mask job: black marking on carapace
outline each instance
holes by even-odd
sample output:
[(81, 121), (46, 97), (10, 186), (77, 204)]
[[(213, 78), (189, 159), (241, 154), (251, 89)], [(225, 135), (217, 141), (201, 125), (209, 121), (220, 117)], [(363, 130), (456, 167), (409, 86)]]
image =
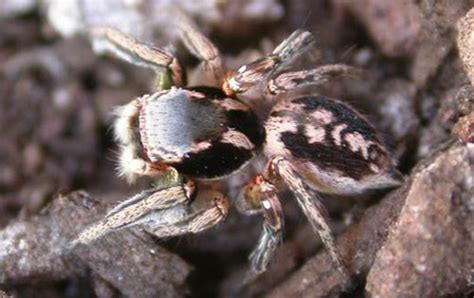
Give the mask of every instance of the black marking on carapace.
[(210, 179), (222, 177), (230, 174), (239, 169), (254, 156), (253, 152), (245, 149), (237, 147), (231, 144), (214, 141), (209, 148), (195, 153), (188, 154), (181, 162), (170, 165), (176, 168), (181, 173), (195, 178), (206, 179)]
[(225, 93), (220, 89), (214, 87), (204, 86), (196, 86), (187, 88), (186, 89), (204, 94), (209, 99), (223, 99), (227, 97)]
[[(250, 110), (245, 111), (241, 110), (230, 110), (225, 112), (225, 116), (227, 121), (226, 125), (230, 128), (232, 128), (245, 134), (254, 145), (257, 149), (261, 147), (264, 141), (265, 137), (265, 133), (264, 128), (262, 124), (258, 118), (256, 114)], [(205, 94), (207, 98), (215, 100), (223, 99), (228, 97), (222, 90), (217, 88), (205, 86), (199, 86), (190, 88), (191, 90)], [(237, 101), (239, 99), (232, 99)]]
[(293, 157), (303, 159), (315, 164), (316, 165), (321, 168), (331, 170), (331, 169), (340, 171), (344, 175), (350, 177), (356, 180), (361, 180), (363, 177), (374, 173), (369, 166), (369, 162), (362, 157), (360, 153), (350, 150), (349, 146), (338, 146), (328, 143), (309, 143), (307, 138), (304, 133), (304, 126), (300, 124), (296, 133), (290, 132), (283, 132), (281, 135), (280, 140), (284, 143), (287, 150), (291, 153)]
[(327, 140), (332, 140), (331, 134), (335, 126), (342, 124), (347, 124), (347, 127), (341, 131), (341, 138), (344, 138), (344, 135), (351, 132), (357, 132), (361, 134), (366, 141), (372, 141), (380, 143), (375, 128), (361, 115), (347, 105), (335, 100), (319, 95), (313, 96), (302, 97), (291, 100), (292, 103), (303, 105), (303, 111), (310, 113), (315, 111), (318, 109), (323, 109), (332, 112), (335, 121), (325, 126)]
[(228, 122), (227, 123), (228, 127), (232, 128), (245, 134), (254, 145), (257, 149), (261, 147), (265, 139), (265, 132), (264, 128), (262, 124), (256, 115), (250, 110), (246, 111), (240, 110), (230, 110), (225, 112), (226, 117)]

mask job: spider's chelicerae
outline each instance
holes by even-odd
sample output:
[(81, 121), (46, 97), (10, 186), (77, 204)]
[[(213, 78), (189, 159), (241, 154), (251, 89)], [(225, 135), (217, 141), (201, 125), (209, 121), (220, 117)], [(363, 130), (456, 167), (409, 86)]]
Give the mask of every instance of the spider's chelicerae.
[[(289, 188), (314, 229), (318, 233), (340, 271), (347, 273), (337, 248), (317, 193), (348, 194), (397, 185), (400, 181), (399, 175), (372, 125), (356, 111), (342, 102), (319, 95), (291, 96), (289, 91), (307, 85), (324, 83), (332, 77), (349, 72), (351, 67), (337, 64), (302, 71), (281, 73), (284, 67), (313, 44), (314, 39), (308, 31), (296, 30), (269, 55), (226, 73), (218, 51), (187, 17), (180, 15), (178, 25), (181, 40), (191, 53), (203, 61), (205, 67), (218, 81), (219, 87), (204, 86), (184, 87), (184, 70), (175, 56), (167, 50), (146, 45), (112, 28), (93, 28), (90, 32), (95, 48), (115, 55), (132, 63), (154, 69), (157, 74), (157, 92), (134, 100), (118, 109), (114, 129), (120, 148), (119, 170), (130, 182), (141, 176), (156, 177), (156, 186), (118, 204), (101, 220), (85, 230), (74, 240), (75, 244), (89, 242), (111, 231), (136, 225), (159, 237), (172, 236), (203, 231), (222, 221), (228, 212), (229, 205), (225, 196), (216, 190), (205, 186), (205, 182), (227, 179), (241, 170), (258, 154), (263, 153), (268, 160), (265, 170), (251, 180), (236, 201), (247, 214), (263, 213), (263, 230), (256, 247), (250, 257), (254, 272), (264, 272), (281, 238), (282, 223), (282, 210), (277, 194), (283, 188)], [(238, 96), (252, 87), (265, 83), (265, 95), (280, 97), (263, 122)]]

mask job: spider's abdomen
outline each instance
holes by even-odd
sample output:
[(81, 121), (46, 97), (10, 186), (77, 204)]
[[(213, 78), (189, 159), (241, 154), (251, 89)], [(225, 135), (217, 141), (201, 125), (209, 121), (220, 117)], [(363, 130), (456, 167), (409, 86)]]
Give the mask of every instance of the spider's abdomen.
[(396, 172), (393, 167), (390, 157), (377, 135), (375, 130), (364, 117), (348, 106), (336, 100), (317, 95), (286, 99), (275, 105), (265, 125), (267, 136), (265, 151), (267, 156), (282, 156), (291, 161), (300, 174), (304, 176), (310, 186), (320, 191), (331, 193), (353, 193), (362, 191), (368, 188), (386, 187), (397, 183)]
[(189, 89), (174, 88), (147, 96), (140, 99), (141, 108), (139, 118), (139, 136), (147, 159), (154, 163), (164, 163), (174, 167), (181, 173), (197, 178), (206, 179), (213, 179), (228, 175), (238, 170), (250, 160), (261, 146), (264, 139), (264, 130), (255, 114), (243, 103), (235, 99), (227, 97), (219, 89), (206, 87), (197, 87)]

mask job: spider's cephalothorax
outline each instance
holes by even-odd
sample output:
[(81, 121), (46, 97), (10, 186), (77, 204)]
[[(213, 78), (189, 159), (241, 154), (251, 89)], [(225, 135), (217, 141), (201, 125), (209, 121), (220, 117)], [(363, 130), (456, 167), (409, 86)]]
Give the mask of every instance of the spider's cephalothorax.
[[(354, 68), (339, 64), (322, 66), (314, 69), (292, 72), (281, 72), (286, 65), (312, 45), (314, 39), (308, 31), (296, 30), (270, 54), (226, 74), (218, 51), (207, 38), (200, 34), (192, 22), (177, 11), (177, 23), (182, 40), (192, 54), (203, 60), (205, 69), (215, 76), (218, 87), (183, 87), (184, 74), (179, 62), (170, 52), (141, 43), (112, 28), (95, 28), (90, 31), (96, 49), (108, 52), (135, 64), (153, 69), (157, 74), (157, 92), (143, 96), (118, 109), (114, 129), (120, 147), (119, 170), (130, 182), (141, 176), (156, 177), (156, 185), (151, 189), (138, 194), (115, 207), (102, 220), (88, 228), (77, 237), (74, 243), (86, 243), (111, 231), (135, 225), (160, 237), (200, 232), (223, 220), (229, 210), (225, 195), (200, 183), (198, 188), (193, 180), (222, 180), (238, 172), (257, 154), (263, 153), (268, 160), (265, 170), (250, 181), (237, 199), (239, 210), (249, 214), (263, 213), (263, 231), (251, 258), (253, 272), (264, 272), (281, 238), (283, 221), (281, 207), (277, 194), (280, 188), (287, 187), (293, 192), (299, 205), (322, 240), (339, 270), (348, 274), (338, 252), (317, 192), (343, 194), (358, 193), (368, 189), (396, 186), (401, 180), (375, 130), (364, 117), (346, 104), (320, 95), (292, 96), (288, 91), (303, 86), (323, 83), (334, 77), (354, 72)], [(266, 83), (265, 94), (269, 96), (284, 94), (273, 107), (268, 117), (261, 122), (250, 108), (236, 97), (261, 83)]]
[[(167, 167), (173, 167), (180, 173), (189, 177), (200, 179), (216, 179), (227, 176), (238, 170), (248, 162), (262, 146), (264, 139), (264, 129), (257, 117), (245, 104), (224, 94), (220, 89), (210, 87), (172, 88), (168, 90), (145, 96), (138, 99), (133, 103), (137, 121), (131, 124), (136, 135), (134, 138), (141, 144), (134, 153), (141, 156), (153, 169), (163, 169)], [(129, 177), (140, 174), (128, 169), (130, 158), (124, 149), (125, 154), (121, 163), (122, 171)], [(127, 147), (127, 140), (117, 133), (120, 141)], [(125, 123), (130, 115), (126, 115)], [(124, 129), (119, 126), (117, 130)]]

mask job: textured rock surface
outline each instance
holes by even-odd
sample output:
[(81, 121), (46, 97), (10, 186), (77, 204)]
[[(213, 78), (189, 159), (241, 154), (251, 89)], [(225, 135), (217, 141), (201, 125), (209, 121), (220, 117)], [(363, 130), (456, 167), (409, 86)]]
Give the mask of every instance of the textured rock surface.
[[(87, 247), (79, 247), (71, 249), (70, 242), (86, 225), (92, 222), (104, 211), (104, 207), (83, 192), (75, 192), (57, 199), (40, 215), (10, 223), (6, 228), (0, 231), (0, 285), (17, 285), (29, 282), (43, 283), (62, 280), (86, 274), (89, 267), (94, 273), (96, 279), (102, 280), (126, 296), (141, 297), (176, 297), (184, 295), (185, 288), (183, 284), (190, 271), (190, 266), (177, 256), (156, 245), (150, 237), (138, 231), (129, 231), (122, 233), (113, 234), (106, 238), (98, 241)], [(105, 292), (104, 287), (100, 287), (100, 292)]]
[(464, 142), (469, 142), (474, 143), (474, 112), (471, 112), (470, 114), (459, 119), (459, 120), (455, 125), (453, 128), (453, 132), (458, 138)]
[(462, 61), (465, 69), (470, 78), (472, 85), (474, 82), (474, 20), (474, 9), (471, 9), (464, 17), (457, 22), (457, 32), (458, 30), (457, 45), (459, 50), (459, 54)]
[(467, 294), (474, 264), (474, 198), (474, 144), (457, 144), (437, 156), (432, 162), (422, 165), (415, 175), (404, 206), (396, 223), (393, 227), (386, 242), (378, 253), (367, 279), (367, 290), (374, 297), (429, 297)]
[(429, 79), (433, 77), (445, 58), (450, 52), (454, 46), (455, 26), (457, 20), (461, 17), (474, 5), (474, 1), (470, 0), (451, 1), (447, 0), (440, 1), (417, 1), (419, 7), (422, 14), (421, 28), (419, 34), (415, 53), (410, 68), (410, 76), (417, 86), (423, 87), (430, 83)]
[(369, 0), (355, 1), (335, 0), (334, 2), (348, 8), (359, 20), (363, 22), (372, 37), (380, 48), (383, 53), (389, 56), (396, 57), (407, 55), (414, 49), (420, 28), (420, 11), (413, 1), (391, 1)]

